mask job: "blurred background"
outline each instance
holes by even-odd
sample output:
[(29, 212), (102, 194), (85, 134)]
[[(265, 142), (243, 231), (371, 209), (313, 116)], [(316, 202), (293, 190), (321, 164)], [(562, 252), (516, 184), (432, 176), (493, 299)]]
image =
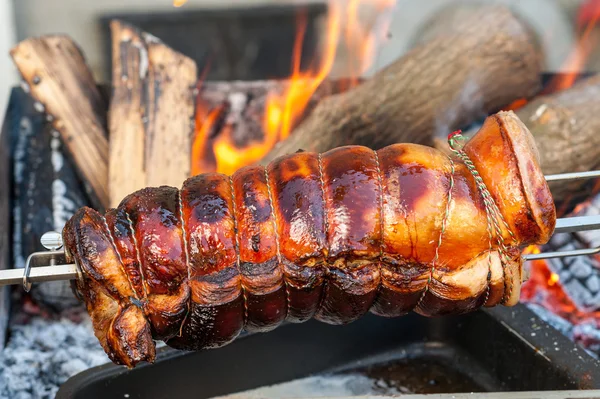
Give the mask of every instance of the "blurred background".
[[(207, 13), (217, 13), (227, 20), (235, 20), (243, 29), (252, 23), (253, 9), (268, 13), (269, 9), (301, 4), (320, 4), (319, 2), (302, 0), (127, 0), (107, 0), (100, 2), (73, 0), (0, 0), (0, 109), (5, 109), (8, 98), (9, 88), (17, 82), (17, 74), (8, 54), (10, 47), (16, 42), (30, 37), (53, 33), (69, 34), (82, 48), (97, 79), (104, 82), (109, 81), (110, 50), (107, 23), (108, 18), (116, 16), (135, 23), (187, 55), (201, 62), (209, 57), (210, 47), (219, 47), (223, 40), (235, 40), (236, 26), (225, 27), (204, 21), (215, 21), (214, 17), (208, 18)], [(593, 16), (592, 7), (598, 7), (598, 1), (570, 0), (487, 0), (486, 2), (509, 4), (535, 30), (546, 56), (546, 70), (555, 72), (574, 68), (566, 60), (589, 22), (586, 15)], [(407, 49), (414, 40), (418, 40), (420, 23), (454, 0), (399, 0), (395, 2), (383, 0), (364, 0), (356, 13), (361, 25), (370, 29), (378, 25), (382, 35), (373, 63), (364, 70), (365, 76), (394, 60)], [(241, 54), (225, 54), (219, 68), (211, 67), (208, 79), (249, 79), (257, 77), (248, 74), (249, 68), (243, 68), (241, 57), (250, 58), (260, 56), (257, 43), (244, 42)], [(346, 47), (339, 46), (331, 75), (344, 76), (356, 53), (349, 53)], [(587, 59), (586, 71), (600, 70), (600, 56), (591, 54)], [(316, 11), (314, 21), (318, 29), (325, 29), (325, 17)], [(289, 25), (293, 33), (293, 23), (283, 18), (279, 22)], [(262, 32), (262, 40), (268, 40), (269, 33)], [(267, 70), (266, 74), (277, 75), (279, 71)], [(246, 36), (248, 30), (237, 29)], [(599, 32), (587, 32), (592, 35), (600, 36)], [(257, 23), (263, 31), (266, 24)], [(290, 17), (294, 13), (290, 7)]]

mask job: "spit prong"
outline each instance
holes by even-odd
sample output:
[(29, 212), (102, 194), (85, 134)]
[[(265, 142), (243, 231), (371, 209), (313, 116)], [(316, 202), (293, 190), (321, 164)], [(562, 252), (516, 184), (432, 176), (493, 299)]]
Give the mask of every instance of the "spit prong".
[[(50, 281), (68, 280), (77, 279), (78, 277), (78, 272), (76, 264), (60, 264), (52, 266), (45, 266), (31, 267), (28, 279), (29, 284), (34, 283)], [(24, 269), (20, 268), (14, 269), (0, 270), (0, 287), (6, 285), (17, 285), (23, 283), (24, 273)]]
[[(586, 216), (577, 216), (557, 219), (554, 234), (565, 233), (571, 233), (585, 231), (596, 230), (600, 229), (600, 215), (590, 215)], [(600, 253), (600, 247), (588, 248), (573, 250), (549, 252), (543, 252), (535, 254), (529, 254), (521, 255), (524, 261), (580, 256), (585, 256), (594, 255)], [(575, 180), (587, 179), (600, 177), (600, 169), (594, 171), (578, 172), (548, 175), (545, 176), (546, 181)]]
[(545, 259), (560, 258), (578, 256), (585, 256), (594, 255), (600, 253), (600, 246), (595, 248), (589, 248), (573, 250), (563, 251), (547, 252), (543, 252), (536, 254), (528, 254), (522, 255), (523, 260), (526, 261), (540, 260)]
[(64, 252), (59, 250), (63, 245), (62, 234), (54, 231), (50, 231), (43, 234), (40, 240), (41, 244), (49, 251), (33, 253), (29, 256), (26, 262), (22, 277), (22, 282), (23, 288), (26, 292), (30, 291), (32, 284), (30, 280), (30, 275), (33, 262), (39, 263), (40, 258), (43, 258), (42, 265), (47, 265), (50, 267), (57, 265), (57, 256), (64, 256)]
[(587, 216), (577, 216), (557, 219), (554, 234), (563, 233), (569, 233), (585, 231), (596, 230), (600, 229), (600, 215), (591, 215)]
[(577, 172), (547, 175), (544, 176), (547, 182), (565, 180), (577, 180), (593, 178), (600, 177), (600, 170), (593, 171)]

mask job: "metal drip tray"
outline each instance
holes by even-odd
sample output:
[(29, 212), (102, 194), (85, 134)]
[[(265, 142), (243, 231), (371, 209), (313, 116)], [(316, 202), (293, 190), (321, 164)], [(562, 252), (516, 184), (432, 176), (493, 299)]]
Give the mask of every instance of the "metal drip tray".
[[(155, 365), (143, 365), (132, 370), (110, 364), (88, 370), (68, 380), (60, 389), (56, 398), (169, 398), (190, 395), (196, 398), (205, 398), (242, 393), (234, 397), (250, 397), (254, 395), (284, 397), (287, 389), (297, 396), (348, 396), (347, 391), (328, 391), (327, 379), (346, 380), (355, 385), (361, 380), (373, 382), (372, 391), (365, 390), (364, 384), (357, 389), (356, 394), (385, 395), (392, 393), (434, 394), (447, 393), (600, 389), (600, 363), (536, 316), (522, 304), (512, 308), (495, 308), (461, 316), (430, 319), (413, 314), (392, 320), (369, 315), (354, 323), (344, 326), (332, 326), (313, 321), (298, 325), (287, 325), (267, 334), (244, 335), (231, 344), (220, 349), (189, 353), (161, 348)], [(301, 385), (312, 378), (325, 381), (322, 390), (312, 395)]]

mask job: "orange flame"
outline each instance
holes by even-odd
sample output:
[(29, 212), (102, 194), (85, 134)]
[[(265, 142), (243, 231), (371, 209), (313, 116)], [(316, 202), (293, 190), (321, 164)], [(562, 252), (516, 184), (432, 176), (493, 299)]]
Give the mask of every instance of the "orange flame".
[[(391, 20), (392, 13), (384, 12), (392, 8), (396, 4), (396, 0), (349, 0), (346, 17), (346, 23), (344, 33), (346, 45), (352, 57), (349, 67), (349, 74), (352, 80), (350, 85), (356, 85), (358, 77), (365, 73), (371, 66), (375, 58), (375, 52), (377, 45), (387, 34)], [(376, 23), (374, 28), (370, 28), (361, 24), (359, 16), (359, 7), (364, 4), (374, 7), (378, 14), (383, 20)], [(358, 60), (360, 64), (357, 68), (353, 63), (354, 60)]]
[(284, 140), (290, 134), (293, 124), (303, 112), (313, 94), (325, 78), (329, 75), (334, 63), (340, 32), (340, 13), (337, 5), (331, 4), (329, 9), (325, 49), (324, 56), (321, 65), (316, 73), (300, 72), (300, 62), (302, 46), (306, 25), (305, 15), (303, 16), (294, 46), (293, 59), (293, 69), (289, 86), (284, 94), (280, 96), (273, 94), (268, 98), (265, 113), (265, 132), (268, 137), (274, 136)]
[(550, 83), (546, 91), (551, 92), (563, 90), (573, 86), (579, 73), (583, 71), (587, 61), (592, 51), (596, 47), (597, 41), (597, 36), (591, 35), (600, 17), (600, 8), (594, 10), (585, 24), (585, 28), (573, 50), (569, 55), (562, 69), (567, 73)]
[(197, 128), (196, 137), (192, 144), (191, 155), (191, 175), (194, 176), (212, 169), (206, 158), (206, 150), (209, 136), (213, 126), (223, 110), (220, 106), (214, 109), (202, 111), (202, 109), (197, 109), (196, 114), (196, 126)]
[[(379, 38), (378, 32), (372, 33), (358, 23), (358, 7), (363, 0), (350, 0), (346, 12), (347, 19), (345, 29), (342, 19), (342, 8), (337, 0), (330, 0), (323, 51), (319, 63), (305, 71), (301, 71), (302, 51), (307, 24), (306, 14), (302, 13), (298, 15), (297, 27), (292, 56), (292, 68), (288, 83), (283, 93), (273, 91), (267, 95), (262, 122), (263, 138), (258, 142), (251, 143), (244, 148), (238, 148), (232, 137), (234, 127), (225, 125), (213, 140), (208, 138), (221, 111), (197, 111), (196, 134), (192, 150), (193, 164), (191, 169), (193, 174), (216, 170), (221, 173), (231, 174), (241, 167), (257, 162), (261, 159), (274, 147), (277, 142), (288, 137), (301, 119), (315, 92), (333, 69), (338, 45), (343, 33), (350, 51), (355, 53), (361, 64), (357, 70), (351, 70), (352, 84), (358, 83), (356, 77), (370, 66), (374, 53), (374, 46)], [(368, 3), (375, 6), (379, 13), (394, 5), (396, 0), (376, 0)], [(211, 167), (210, 162), (195, 158), (206, 156), (207, 150), (213, 152), (215, 165)], [(380, 23), (380, 30), (387, 30), (387, 25)], [(358, 35), (349, 35), (352, 30), (360, 31)]]
[(186, 4), (188, 0), (173, 0), (173, 6), (176, 7), (181, 7)]
[[(559, 75), (550, 82), (545, 88), (542, 94), (548, 94), (567, 89), (573, 86), (579, 74), (583, 72), (590, 55), (598, 43), (598, 36), (591, 35), (600, 20), (600, 8), (596, 5), (587, 10), (585, 17), (580, 16), (579, 24), (584, 27), (578, 41), (564, 63), (561, 69), (566, 72)], [(519, 98), (508, 105), (505, 109), (515, 111), (521, 108), (529, 102), (527, 98)]]

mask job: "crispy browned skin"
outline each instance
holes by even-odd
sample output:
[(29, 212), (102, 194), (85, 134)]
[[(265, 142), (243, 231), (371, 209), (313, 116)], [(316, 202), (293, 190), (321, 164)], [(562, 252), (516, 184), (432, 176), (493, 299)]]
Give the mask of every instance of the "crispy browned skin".
[(482, 306), (513, 305), (518, 301), (521, 279), (520, 245), (546, 243), (554, 229), (555, 207), (538, 164), (538, 156), (528, 131), (512, 112), (493, 115), (464, 149), (481, 175), (506, 222), (500, 225), (509, 252), (503, 258), (494, 239), (490, 245), (485, 206), (472, 174), (458, 158), (450, 158), (432, 148), (409, 144), (396, 144), (377, 151), (357, 146), (338, 148), (323, 154), (299, 153), (280, 158), (267, 167), (255, 166), (243, 168), (230, 177), (219, 174), (204, 174), (186, 180), (181, 191), (170, 187), (148, 188), (132, 194), (104, 217), (89, 208), (80, 209), (64, 229), (68, 257), (75, 260), (83, 272), (77, 286), (84, 298), (99, 341), (114, 362), (130, 366), (155, 359), (152, 338), (165, 340), (172, 347), (194, 350), (222, 346), (232, 341), (242, 330), (269, 331), (285, 321), (302, 322), (313, 317), (331, 324), (349, 323), (369, 311), (386, 317), (399, 316), (413, 310), (428, 317), (472, 311)]

